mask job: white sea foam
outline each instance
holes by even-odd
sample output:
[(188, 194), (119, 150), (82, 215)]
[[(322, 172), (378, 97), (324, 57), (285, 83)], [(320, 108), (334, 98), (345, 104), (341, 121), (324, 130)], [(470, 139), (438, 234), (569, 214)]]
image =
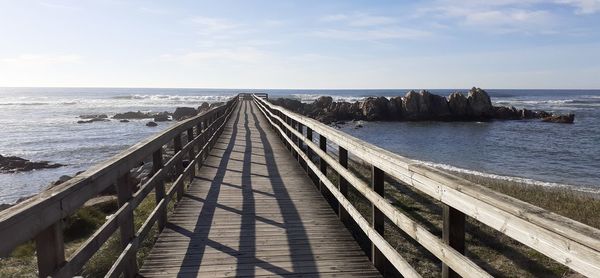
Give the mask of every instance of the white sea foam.
[(457, 172), (477, 176), (499, 180), (514, 182), (520, 183), (528, 185), (534, 185), (547, 187), (566, 188), (574, 190), (583, 192), (587, 192), (599, 194), (600, 192), (600, 184), (596, 187), (590, 187), (584, 186), (541, 181), (528, 178), (501, 175), (483, 172), (452, 166), (452, 165), (436, 163), (424, 161), (414, 160), (416, 162), (420, 164), (444, 170), (452, 172)]

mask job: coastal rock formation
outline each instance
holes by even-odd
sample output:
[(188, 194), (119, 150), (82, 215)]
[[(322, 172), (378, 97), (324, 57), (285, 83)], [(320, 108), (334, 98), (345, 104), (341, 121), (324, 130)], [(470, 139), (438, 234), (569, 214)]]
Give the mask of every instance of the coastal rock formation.
[(155, 116), (154, 115), (153, 121), (156, 122), (163, 122), (171, 120), (169, 119), (169, 115), (167, 114), (162, 113), (160, 114), (159, 114)]
[(153, 118), (154, 116), (154, 114), (150, 113), (146, 113), (139, 111), (135, 112), (129, 111), (131, 112), (119, 113), (118, 113), (112, 117), (115, 119), (142, 119)]
[(478, 88), (472, 88), (466, 96), (459, 92), (455, 92), (446, 97), (433, 94), (425, 90), (418, 92), (410, 90), (403, 97), (399, 96), (390, 98), (382, 97), (369, 97), (360, 102), (334, 102), (332, 97), (326, 96), (319, 97), (312, 103), (303, 103), (299, 100), (282, 98), (269, 100), (276, 105), (282, 106), (290, 110), (316, 119), (327, 124), (353, 120), (384, 121), (423, 121), (427, 120), (438, 121), (482, 121), (495, 120), (543, 119), (548, 122), (569, 123), (574, 121), (574, 116), (553, 115), (544, 111), (535, 111), (524, 109), (518, 109), (514, 107), (493, 106), (490, 98), (485, 90)]
[(178, 121), (181, 120), (195, 116), (199, 113), (198, 112), (195, 108), (189, 107), (177, 107), (174, 113), (173, 114), (173, 119)]
[(29, 160), (14, 156), (4, 156), (0, 155), (0, 173), (9, 173), (30, 171), (38, 169), (57, 168), (65, 165), (59, 164), (53, 164), (46, 161), (34, 162)]
[(206, 111), (208, 111), (210, 107), (209, 103), (205, 102), (204, 102), (197, 108), (197, 112), (200, 113)]
[(159, 125), (155, 122), (151, 121), (151, 122), (146, 123), (146, 126), (151, 127), (155, 127)]
[(567, 115), (553, 115), (542, 118), (543, 123), (544, 122), (561, 123), (573, 123), (575, 115), (573, 114), (569, 114)]
[(84, 119), (106, 119), (109, 117), (105, 114), (89, 114), (87, 115), (80, 115), (79, 118)]
[(103, 118), (91, 118), (88, 120), (81, 120), (76, 122), (79, 124), (91, 123), (96, 122), (103, 122), (110, 121), (109, 119)]

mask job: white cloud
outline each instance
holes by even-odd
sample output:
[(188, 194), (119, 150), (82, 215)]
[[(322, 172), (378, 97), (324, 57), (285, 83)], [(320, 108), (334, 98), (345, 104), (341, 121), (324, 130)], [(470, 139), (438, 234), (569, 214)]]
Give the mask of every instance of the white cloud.
[(326, 22), (337, 22), (345, 24), (349, 26), (360, 27), (378, 26), (389, 25), (397, 23), (396, 19), (392, 17), (374, 15), (363, 13), (352, 13), (350, 14), (334, 14), (328, 15), (321, 17), (321, 21)]
[(239, 47), (237, 48), (217, 48), (201, 50), (179, 54), (165, 54), (160, 57), (162, 61), (173, 62), (191, 65), (206, 62), (228, 62), (251, 63), (256, 63), (267, 57), (266, 53), (255, 48), (249, 47)]
[(414, 29), (398, 27), (392, 27), (388, 28), (382, 28), (365, 30), (349, 29), (326, 29), (314, 32), (314, 34), (319, 37), (326, 38), (338, 39), (356, 41), (383, 40), (392, 39), (418, 39), (431, 36), (430, 32)]
[(557, 0), (556, 3), (569, 5), (575, 7), (576, 9), (576, 13), (579, 14), (592, 14), (596, 13), (600, 11), (600, 0)]
[(223, 18), (206, 17), (202, 16), (197, 16), (190, 19), (191, 22), (197, 26), (199, 33), (207, 35), (233, 31), (243, 26), (242, 25)]

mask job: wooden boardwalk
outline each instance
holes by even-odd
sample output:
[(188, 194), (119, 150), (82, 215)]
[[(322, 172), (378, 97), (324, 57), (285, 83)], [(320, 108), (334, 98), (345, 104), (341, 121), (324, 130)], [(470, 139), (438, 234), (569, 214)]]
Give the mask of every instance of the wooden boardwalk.
[(295, 276), (310, 277), (347, 276), (376, 277), (380, 275), (297, 162), (293, 158), (269, 126), (266, 120), (252, 101), (241, 101), (220, 138), (176, 209), (139, 272), (142, 277), (212, 277), (241, 276)]

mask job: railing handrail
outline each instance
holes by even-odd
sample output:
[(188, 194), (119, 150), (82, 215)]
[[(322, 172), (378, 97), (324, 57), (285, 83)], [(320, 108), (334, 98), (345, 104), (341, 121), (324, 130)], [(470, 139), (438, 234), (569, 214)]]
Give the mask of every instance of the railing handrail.
[[(237, 101), (237, 95), (227, 102), (227, 103), (186, 120), (182, 121), (160, 133), (149, 137), (101, 163), (95, 165), (84, 172), (63, 183), (0, 212), (0, 238), (5, 239), (0, 242), (0, 257), (5, 257), (17, 246), (37, 237), (40, 233), (73, 213), (87, 201), (96, 196), (110, 186), (116, 184), (118, 179), (128, 174), (131, 169), (138, 167), (140, 162), (152, 155), (176, 138), (181, 138), (181, 133), (188, 132), (188, 144), (184, 147), (177, 150), (175, 156), (164, 166), (174, 166), (177, 161), (181, 162), (183, 155), (192, 155), (195, 146), (191, 143), (198, 143), (201, 136), (207, 137), (197, 129), (202, 125), (214, 122), (218, 119), (226, 120)], [(105, 225), (111, 224), (110, 221), (115, 221), (112, 225), (122, 224), (123, 219), (110, 219)], [(156, 176), (165, 177), (164, 171), (154, 174), (148, 183), (153, 182)], [(219, 129), (214, 127), (207, 131), (218, 133)], [(145, 190), (146, 195), (152, 189), (149, 185)], [(194, 136), (193, 130), (196, 126), (198, 135)], [(135, 200), (138, 204), (144, 196)], [(137, 205), (125, 209), (132, 210)], [(191, 171), (189, 166), (185, 173)], [(195, 139), (191, 141), (190, 135)], [(195, 162), (189, 165), (196, 165)], [(125, 208), (122, 206), (119, 211)]]
[[(487, 225), (565, 265), (576, 271), (589, 276), (596, 275), (600, 269), (600, 230), (594, 228), (492, 190), (441, 170), (426, 166), (351, 136), (305, 116), (300, 115), (256, 97), (255, 102), (268, 110), (277, 113), (272, 115), (286, 131), (298, 138), (329, 164), (337, 163), (332, 157), (319, 150), (318, 146), (305, 138), (277, 114), (297, 123), (315, 132), (348, 151), (364, 161), (380, 169), (389, 175), (449, 206)], [(346, 171), (338, 164), (332, 166), (339, 174)], [(402, 214), (396, 208), (395, 211), (387, 211), (386, 216), (396, 213)], [(383, 205), (372, 203), (380, 209), (390, 209)], [(373, 195), (373, 190), (368, 189), (367, 193)], [(372, 195), (369, 199), (377, 201)], [(349, 183), (356, 188), (357, 184)], [(357, 177), (354, 182), (360, 182)]]

